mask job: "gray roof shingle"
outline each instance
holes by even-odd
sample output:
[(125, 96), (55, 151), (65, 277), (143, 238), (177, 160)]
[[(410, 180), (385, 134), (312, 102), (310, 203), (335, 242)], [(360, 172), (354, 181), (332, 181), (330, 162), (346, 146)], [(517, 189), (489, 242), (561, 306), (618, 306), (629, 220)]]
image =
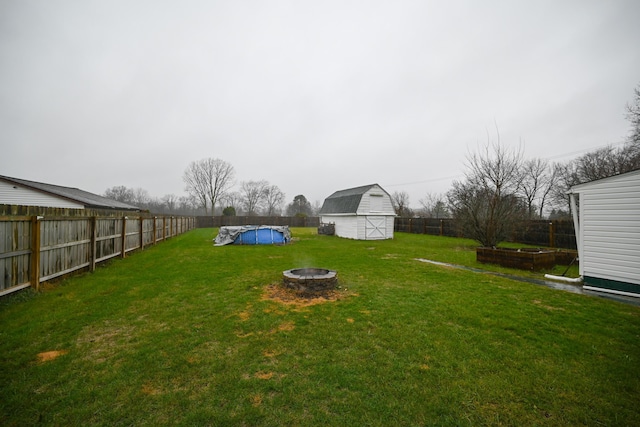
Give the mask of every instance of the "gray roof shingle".
[(363, 195), (374, 186), (380, 186), (377, 184), (368, 185), (337, 191), (332, 194), (325, 199), (322, 207), (319, 213), (321, 214), (344, 213), (356, 213), (361, 201)]

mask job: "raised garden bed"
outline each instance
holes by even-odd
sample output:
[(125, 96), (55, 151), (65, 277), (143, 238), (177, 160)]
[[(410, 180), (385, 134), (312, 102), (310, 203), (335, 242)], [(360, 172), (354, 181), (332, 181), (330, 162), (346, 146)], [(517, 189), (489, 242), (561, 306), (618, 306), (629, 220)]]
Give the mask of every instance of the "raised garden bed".
[(551, 269), (556, 264), (555, 257), (555, 251), (536, 248), (523, 248), (519, 249), (503, 248), (480, 247), (476, 249), (477, 255), (477, 261), (483, 263), (497, 264), (501, 266), (525, 270), (536, 271), (546, 269)]

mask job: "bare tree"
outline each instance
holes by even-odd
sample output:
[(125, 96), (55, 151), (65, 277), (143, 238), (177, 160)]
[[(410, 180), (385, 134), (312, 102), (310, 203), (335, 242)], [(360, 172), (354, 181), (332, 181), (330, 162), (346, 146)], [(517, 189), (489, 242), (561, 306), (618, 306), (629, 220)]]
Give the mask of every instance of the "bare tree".
[(242, 195), (238, 192), (227, 192), (221, 200), (222, 205), (226, 208), (227, 207), (233, 207), (235, 212), (240, 212), (242, 203)]
[(221, 159), (208, 158), (197, 161), (191, 162), (184, 174), (183, 179), (186, 185), (186, 190), (191, 194), (197, 198), (206, 211), (208, 205), (211, 205), (211, 213), (214, 214), (216, 205), (233, 184), (235, 172), (233, 166)]
[(428, 218), (447, 218), (449, 214), (446, 204), (446, 196), (442, 194), (434, 194), (428, 193), (424, 198), (419, 201), (422, 207), (422, 211), (424, 216)]
[(242, 182), (240, 191), (242, 198), (244, 210), (249, 215), (257, 215), (259, 210), (261, 209), (265, 199), (265, 192), (269, 185), (267, 181), (262, 180), (260, 181), (246, 181)]
[(265, 205), (265, 212), (267, 216), (272, 216), (280, 213), (281, 207), (284, 202), (285, 194), (275, 185), (271, 185), (266, 187), (264, 195)]
[(487, 144), (482, 152), (467, 155), (467, 170), (464, 182), (455, 181), (452, 188), (448, 193), (448, 199), (453, 216), (463, 228), (465, 235), (478, 241), (485, 246), (496, 246), (513, 232), (515, 228), (526, 216), (526, 208), (517, 194), (521, 179), (522, 154), (520, 149), (512, 150), (502, 147), (498, 138), (496, 142)]
[(559, 168), (555, 165), (550, 165), (548, 161), (542, 159), (536, 158), (524, 162), (522, 166), (522, 175), (520, 183), (519, 192), (527, 206), (529, 218), (542, 218), (546, 205), (550, 198), (550, 194), (558, 182), (559, 174)]
[(185, 189), (193, 199), (197, 200), (199, 206), (201, 206), (204, 210), (205, 214), (207, 213), (208, 203), (208, 190), (207, 177), (202, 165), (202, 161), (192, 161), (185, 171), (183, 177), (186, 187)]
[(174, 212), (177, 210), (178, 202), (178, 197), (174, 194), (166, 194), (166, 195), (162, 197), (161, 201), (164, 206), (166, 207), (169, 212)]
[(634, 101), (626, 106), (627, 113), (626, 118), (630, 121), (631, 125), (631, 129), (628, 141), (632, 144), (636, 144), (636, 149), (640, 144), (640, 85), (634, 89)]
[(396, 214), (401, 217), (407, 217), (412, 216), (412, 212), (409, 206), (409, 194), (403, 191), (399, 192), (395, 191), (391, 196), (391, 198)]
[(104, 196), (113, 200), (119, 201), (124, 203), (128, 203), (132, 204), (134, 201), (134, 195), (133, 190), (128, 188), (124, 186), (115, 186), (110, 188), (105, 191)]
[(558, 167), (558, 174), (557, 178), (558, 182), (553, 192), (553, 196), (556, 202), (564, 205), (564, 209), (568, 209), (568, 198), (566, 194), (572, 186), (608, 177), (635, 170), (640, 168), (640, 144), (632, 141), (627, 141), (623, 146), (616, 148), (611, 145), (593, 151), (585, 154), (572, 161)]
[(184, 214), (192, 214), (197, 212), (199, 204), (197, 199), (193, 196), (189, 195), (187, 196), (183, 196), (178, 199), (178, 204), (180, 212)]
[(144, 189), (140, 188), (136, 188), (132, 190), (133, 198), (133, 204), (142, 207), (146, 207), (153, 201), (148, 191)]

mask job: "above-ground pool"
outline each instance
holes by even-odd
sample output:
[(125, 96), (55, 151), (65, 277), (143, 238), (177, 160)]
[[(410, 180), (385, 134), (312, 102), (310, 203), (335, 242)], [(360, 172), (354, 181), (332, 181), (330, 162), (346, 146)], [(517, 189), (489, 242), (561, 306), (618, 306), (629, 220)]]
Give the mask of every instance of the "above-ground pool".
[(220, 227), (219, 232), (214, 241), (216, 246), (231, 244), (256, 245), (261, 244), (285, 244), (289, 242), (291, 238), (291, 234), (288, 226), (248, 226), (226, 226)]

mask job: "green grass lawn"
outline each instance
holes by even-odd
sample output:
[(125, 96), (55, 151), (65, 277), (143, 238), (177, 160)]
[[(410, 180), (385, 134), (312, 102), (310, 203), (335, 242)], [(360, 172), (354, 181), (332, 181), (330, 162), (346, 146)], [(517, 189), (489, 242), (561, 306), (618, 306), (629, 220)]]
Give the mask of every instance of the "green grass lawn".
[[(341, 425), (345, 426), (494, 425), (640, 425), (640, 308), (607, 300), (564, 292), (493, 276), (418, 262), (416, 257), (477, 267), (473, 242), (468, 240), (400, 233), (391, 241), (354, 241), (315, 234), (315, 229), (293, 229), (294, 242), (285, 246), (211, 246), (216, 229), (198, 229), (88, 273), (72, 277), (39, 294), (29, 291), (0, 300), (0, 426), (49, 425)], [(342, 299), (309, 306), (287, 305), (264, 297), (268, 285), (280, 282), (283, 270), (298, 267), (328, 268), (338, 270)]]

